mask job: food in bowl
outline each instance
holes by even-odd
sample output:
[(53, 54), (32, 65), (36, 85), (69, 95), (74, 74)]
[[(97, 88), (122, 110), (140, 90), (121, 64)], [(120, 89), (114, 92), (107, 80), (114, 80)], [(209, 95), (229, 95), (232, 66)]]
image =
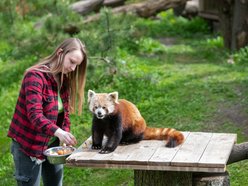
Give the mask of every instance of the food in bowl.
[(49, 163), (54, 164), (62, 164), (66, 163), (66, 159), (69, 155), (73, 154), (72, 153), (75, 149), (74, 147), (66, 146), (57, 146), (59, 147), (54, 147), (50, 148), (45, 151), (44, 150), (44, 154), (47, 158), (49, 162)]
[(74, 151), (70, 148), (62, 147), (64, 148), (58, 149), (57, 148), (57, 152), (55, 149), (55, 151), (51, 151), (47, 152), (50, 153), (47, 155), (65, 155), (70, 154)]

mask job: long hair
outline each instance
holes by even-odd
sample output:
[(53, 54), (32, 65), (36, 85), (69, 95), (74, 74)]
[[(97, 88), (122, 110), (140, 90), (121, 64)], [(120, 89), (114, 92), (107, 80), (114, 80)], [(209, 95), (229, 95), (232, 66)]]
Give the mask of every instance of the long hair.
[[(86, 78), (87, 56), (87, 54), (85, 46), (78, 38), (69, 38), (65, 40), (54, 50), (54, 52), (53, 53), (40, 61), (26, 70), (27, 71), (31, 69), (35, 69), (39, 71), (50, 73), (53, 75), (56, 75), (61, 74), (60, 79), (60, 89), (63, 83), (63, 75), (64, 77), (63, 70), (63, 63), (65, 55), (70, 52), (74, 50), (79, 50), (82, 52), (83, 56), (83, 60), (80, 65), (76, 67), (75, 71), (68, 73), (68, 81), (69, 95), (70, 93), (69, 100), (69, 104), (70, 112), (75, 114), (77, 109), (79, 116), (82, 112), (82, 109), (84, 101), (84, 90)], [(62, 55), (57, 56), (57, 52), (62, 49)], [(51, 68), (40, 68), (43, 67), (47, 67), (51, 66)], [(78, 104), (75, 103), (78, 102)]]

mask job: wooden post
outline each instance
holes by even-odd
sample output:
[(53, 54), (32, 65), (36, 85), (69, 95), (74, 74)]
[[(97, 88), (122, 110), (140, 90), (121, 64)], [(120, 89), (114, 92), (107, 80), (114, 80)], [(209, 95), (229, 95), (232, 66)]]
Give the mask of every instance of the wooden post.
[(167, 171), (163, 171), (145, 170), (134, 170), (134, 185), (137, 186), (179, 186), (177, 185), (184, 186), (192, 186), (192, 173), (190, 172), (183, 172)]

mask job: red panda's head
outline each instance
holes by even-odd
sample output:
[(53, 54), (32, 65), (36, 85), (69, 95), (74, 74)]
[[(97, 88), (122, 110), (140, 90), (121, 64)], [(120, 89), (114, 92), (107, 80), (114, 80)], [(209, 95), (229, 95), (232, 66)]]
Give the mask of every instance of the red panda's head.
[(118, 104), (118, 92), (106, 93), (95, 93), (94, 91), (90, 90), (88, 92), (88, 99), (89, 109), (98, 119), (102, 119), (104, 118), (115, 111), (115, 105)]

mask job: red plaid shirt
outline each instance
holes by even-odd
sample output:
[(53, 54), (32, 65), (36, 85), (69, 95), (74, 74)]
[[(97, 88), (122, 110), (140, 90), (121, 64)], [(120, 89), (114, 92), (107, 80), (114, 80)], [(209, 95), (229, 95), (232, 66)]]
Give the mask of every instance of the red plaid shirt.
[[(20, 91), (19, 97), (16, 106), (12, 121), (8, 132), (8, 136), (12, 138), (18, 142), (21, 146), (21, 149), (26, 155), (36, 157), (40, 159), (44, 159), (43, 153), (47, 148), (48, 142), (58, 128), (60, 127), (56, 125), (58, 114), (58, 91), (57, 84), (55, 80), (51, 74), (42, 72), (35, 70), (31, 70), (25, 74)], [(67, 88), (64, 86), (61, 87), (60, 94), (63, 103), (64, 111), (64, 121), (60, 124), (62, 129), (66, 131), (70, 131), (69, 110), (69, 97)], [(67, 80), (65, 78), (64, 82)]]

